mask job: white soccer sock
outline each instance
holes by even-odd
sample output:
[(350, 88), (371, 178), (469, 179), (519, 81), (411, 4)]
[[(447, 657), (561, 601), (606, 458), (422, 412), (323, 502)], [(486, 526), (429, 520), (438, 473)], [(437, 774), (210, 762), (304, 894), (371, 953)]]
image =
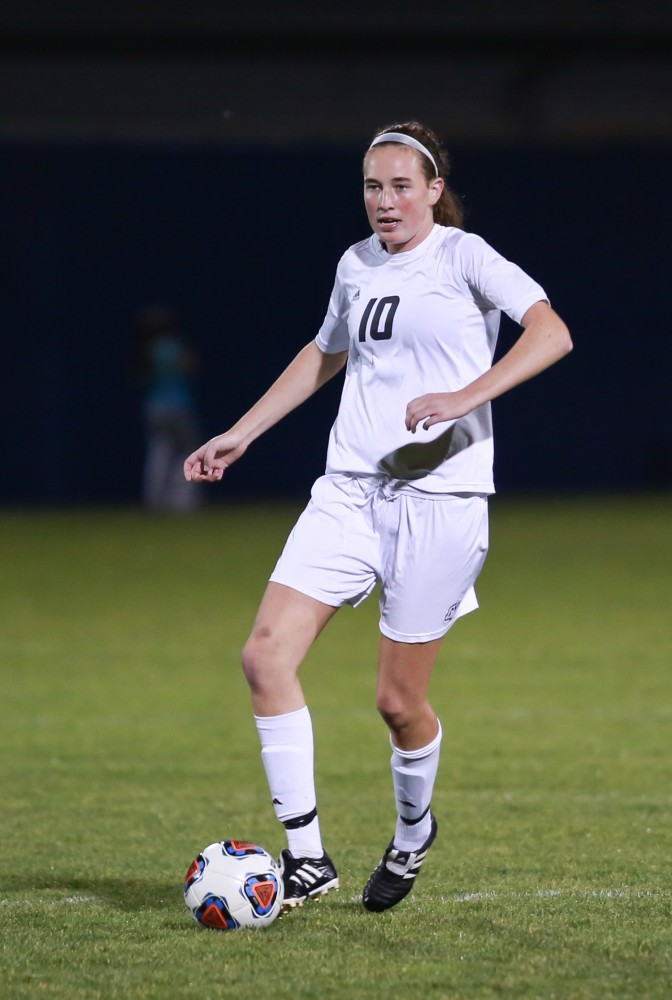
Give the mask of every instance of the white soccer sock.
[(394, 847), (403, 851), (414, 851), (419, 849), (429, 836), (431, 828), (430, 806), (434, 784), (439, 765), (442, 730), (440, 723), (437, 719), (439, 729), (436, 738), (425, 747), (410, 751), (400, 750), (390, 741), (393, 750), (391, 762), (395, 799), (398, 815), (394, 838)]
[(294, 857), (320, 858), (323, 853), (319, 823), (317, 816), (314, 777), (314, 755), (312, 722), (308, 708), (304, 706), (301, 710), (276, 716), (262, 717), (254, 716), (262, 747), (261, 753), (276, 816), (285, 825), (289, 849)]

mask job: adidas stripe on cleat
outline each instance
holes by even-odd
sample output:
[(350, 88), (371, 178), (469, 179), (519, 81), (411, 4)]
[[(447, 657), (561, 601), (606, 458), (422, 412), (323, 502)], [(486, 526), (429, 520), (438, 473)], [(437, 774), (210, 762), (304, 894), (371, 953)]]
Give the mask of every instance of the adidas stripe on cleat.
[(373, 912), (381, 912), (394, 906), (406, 897), (412, 888), (415, 880), (437, 833), (437, 822), (432, 814), (430, 834), (418, 852), (408, 852), (395, 849), (392, 840), (388, 846), (381, 860), (369, 879), (363, 892), (363, 904), (366, 909)]
[(319, 859), (307, 858), (294, 858), (289, 849), (285, 849), (280, 856), (280, 865), (284, 886), (283, 912), (285, 913), (303, 904), (307, 900), (322, 896), (332, 889), (339, 889), (339, 880), (335, 867), (326, 852)]

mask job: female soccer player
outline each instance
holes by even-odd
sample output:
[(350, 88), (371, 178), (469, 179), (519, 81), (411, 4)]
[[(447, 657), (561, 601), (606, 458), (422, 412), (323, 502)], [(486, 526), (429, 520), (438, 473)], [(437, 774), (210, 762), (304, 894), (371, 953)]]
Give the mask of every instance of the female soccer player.
[[(257, 437), (314, 393), (348, 363), (340, 406), (330, 437), (325, 475), (315, 482), (310, 501), (290, 535), (265, 592), (243, 658), (275, 814), (286, 828), (288, 847), (281, 854), (287, 908), (338, 887), (337, 870), (322, 846), (314, 787), (312, 726), (297, 671), (312, 643), (341, 605), (358, 605), (380, 582), (380, 638), (376, 705), (390, 731), (392, 776), (397, 818), (394, 835), (363, 891), (363, 905), (374, 912), (388, 909), (408, 895), (438, 828), (430, 807), (443, 731), (427, 697), (431, 674), (442, 640), (456, 619), (477, 607), (474, 585), (487, 551), (487, 496), (494, 491), (492, 472), (493, 446), (490, 401), (559, 360), (572, 346), (567, 328), (548, 303), (544, 289), (477, 236), (463, 232), (460, 204), (446, 184), (447, 160), (434, 133), (416, 121), (385, 128), (375, 136), (364, 158), (364, 201), (373, 236), (347, 249), (338, 266), (334, 288), (323, 326), (260, 400), (228, 431), (211, 439), (185, 460), (185, 478), (195, 482), (216, 482)], [(509, 352), (492, 365), (501, 310), (524, 328)]]

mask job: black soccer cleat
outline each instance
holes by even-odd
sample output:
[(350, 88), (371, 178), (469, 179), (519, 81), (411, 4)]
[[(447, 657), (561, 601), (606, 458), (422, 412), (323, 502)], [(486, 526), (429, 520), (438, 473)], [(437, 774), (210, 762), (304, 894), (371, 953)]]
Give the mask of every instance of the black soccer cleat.
[(284, 885), (284, 900), (282, 910), (286, 913), (297, 907), (302, 906), (306, 900), (322, 896), (332, 889), (338, 889), (340, 883), (335, 867), (326, 852), (319, 859), (307, 858), (294, 858), (289, 849), (284, 849), (281, 854), (279, 862)]
[(371, 875), (363, 891), (363, 904), (366, 909), (373, 912), (382, 912), (394, 906), (406, 897), (412, 888), (415, 880), (437, 833), (437, 822), (432, 814), (430, 835), (418, 851), (414, 852), (401, 851), (393, 847), (395, 842), (391, 841), (378, 865)]

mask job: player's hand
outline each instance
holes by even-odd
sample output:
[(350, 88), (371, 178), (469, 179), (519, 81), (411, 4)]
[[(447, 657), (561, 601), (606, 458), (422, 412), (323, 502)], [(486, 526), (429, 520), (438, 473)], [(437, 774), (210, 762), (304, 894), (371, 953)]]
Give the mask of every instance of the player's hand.
[(184, 474), (187, 481), (198, 482), (215, 482), (221, 480), (225, 470), (239, 458), (243, 455), (247, 448), (247, 443), (237, 434), (233, 432), (227, 432), (211, 439), (194, 452), (184, 462)]
[(455, 392), (451, 393), (434, 393), (426, 394), (411, 401), (407, 406), (405, 422), (407, 430), (415, 433), (420, 422), (425, 430), (438, 423), (455, 420), (469, 412), (471, 408), (467, 403), (463, 392)]

